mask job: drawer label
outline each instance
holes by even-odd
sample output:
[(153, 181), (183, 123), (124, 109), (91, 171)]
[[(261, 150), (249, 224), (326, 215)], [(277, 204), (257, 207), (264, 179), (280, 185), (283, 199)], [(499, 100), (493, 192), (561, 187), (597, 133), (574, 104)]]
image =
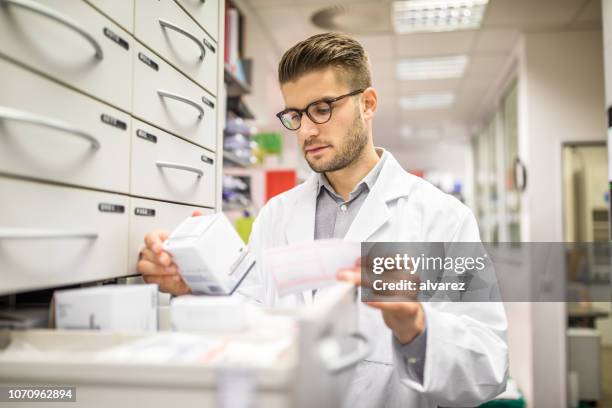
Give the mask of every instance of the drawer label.
[(214, 159), (208, 157), (204, 155), (202, 155), (201, 158), (202, 161), (208, 164), (212, 164), (214, 163)]
[(202, 99), (203, 103), (210, 107), (210, 108), (214, 109), (215, 105), (214, 102), (211, 101), (205, 97), (200, 98)]
[(203, 41), (204, 45), (208, 48), (214, 53), (216, 53), (215, 47), (208, 41), (204, 37)]
[(122, 205), (107, 203), (99, 203), (98, 207), (99, 211), (103, 212), (116, 213), (124, 213), (126, 208)]
[(159, 71), (159, 65), (149, 57), (144, 54), (140, 51), (138, 55), (139, 60), (140, 60), (148, 66), (156, 71)]
[(142, 207), (136, 207), (134, 210), (134, 214), (137, 216), (143, 216), (154, 217), (156, 213), (155, 209), (146, 208)]
[(141, 129), (138, 129), (136, 133), (138, 137), (153, 143), (157, 143), (157, 136), (156, 136), (145, 131)]
[(127, 128), (127, 123), (106, 114), (102, 114), (101, 117), (101, 121), (104, 123), (122, 130), (126, 130)]
[(129, 50), (129, 43), (118, 35), (109, 29), (105, 27), (103, 30), (105, 36), (107, 37), (120, 46), (126, 50)]

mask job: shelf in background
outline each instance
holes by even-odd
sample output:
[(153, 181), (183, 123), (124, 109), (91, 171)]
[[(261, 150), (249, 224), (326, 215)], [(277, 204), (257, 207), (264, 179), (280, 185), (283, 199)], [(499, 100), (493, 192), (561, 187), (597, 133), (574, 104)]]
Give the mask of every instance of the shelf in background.
[(239, 96), (245, 94), (251, 93), (251, 86), (247, 83), (241, 80), (233, 73), (229, 69), (226, 64), (224, 67), (224, 79), (227, 86), (227, 95), (231, 97)]
[(237, 157), (234, 153), (225, 150), (224, 149), (223, 154), (224, 161), (227, 161), (240, 167), (246, 168), (251, 167), (251, 163)]
[(224, 201), (222, 208), (223, 212), (232, 211), (251, 211), (252, 209), (252, 205), (245, 205), (235, 204), (225, 203)]
[(234, 97), (229, 97), (227, 104), (227, 109), (232, 112), (237, 116), (243, 119), (255, 119), (253, 114), (248, 107), (242, 100), (239, 96)]

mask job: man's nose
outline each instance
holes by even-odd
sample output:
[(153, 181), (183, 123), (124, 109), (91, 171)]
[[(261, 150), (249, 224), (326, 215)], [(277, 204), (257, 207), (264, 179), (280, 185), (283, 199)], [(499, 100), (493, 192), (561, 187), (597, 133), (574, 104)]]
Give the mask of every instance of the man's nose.
[(319, 126), (315, 123), (304, 113), (301, 118), (301, 124), (298, 130), (299, 135), (305, 139), (311, 136), (315, 136), (319, 134)]

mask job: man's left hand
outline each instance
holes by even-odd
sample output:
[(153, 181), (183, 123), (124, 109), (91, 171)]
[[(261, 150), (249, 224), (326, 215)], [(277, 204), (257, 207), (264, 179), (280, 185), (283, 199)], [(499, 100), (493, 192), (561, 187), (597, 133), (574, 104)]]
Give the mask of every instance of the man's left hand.
[[(398, 340), (404, 344), (408, 343), (422, 333), (425, 327), (425, 315), (421, 304), (417, 301), (412, 301), (404, 302), (397, 301), (393, 302), (364, 302), (369, 306), (381, 310), (385, 324), (391, 329)], [(350, 282), (358, 286), (362, 286), (361, 277), (361, 263), (358, 259), (354, 268), (348, 269), (340, 270), (337, 275), (338, 280)]]

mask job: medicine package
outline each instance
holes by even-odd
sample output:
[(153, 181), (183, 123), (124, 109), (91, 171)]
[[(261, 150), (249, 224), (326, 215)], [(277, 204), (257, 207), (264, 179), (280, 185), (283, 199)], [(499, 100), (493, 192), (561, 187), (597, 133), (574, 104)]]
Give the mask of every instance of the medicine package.
[(232, 294), (255, 264), (255, 260), (232, 225), (222, 212), (214, 214), (187, 218), (173, 231), (163, 245), (164, 249), (173, 256), (174, 262), (178, 265), (181, 275), (191, 289), (193, 294), (223, 295)]
[(75, 289), (59, 290), (54, 292), (56, 328), (63, 329), (110, 330), (148, 332), (158, 331), (158, 286), (154, 284), (136, 284), (134, 285), (109, 285)]

